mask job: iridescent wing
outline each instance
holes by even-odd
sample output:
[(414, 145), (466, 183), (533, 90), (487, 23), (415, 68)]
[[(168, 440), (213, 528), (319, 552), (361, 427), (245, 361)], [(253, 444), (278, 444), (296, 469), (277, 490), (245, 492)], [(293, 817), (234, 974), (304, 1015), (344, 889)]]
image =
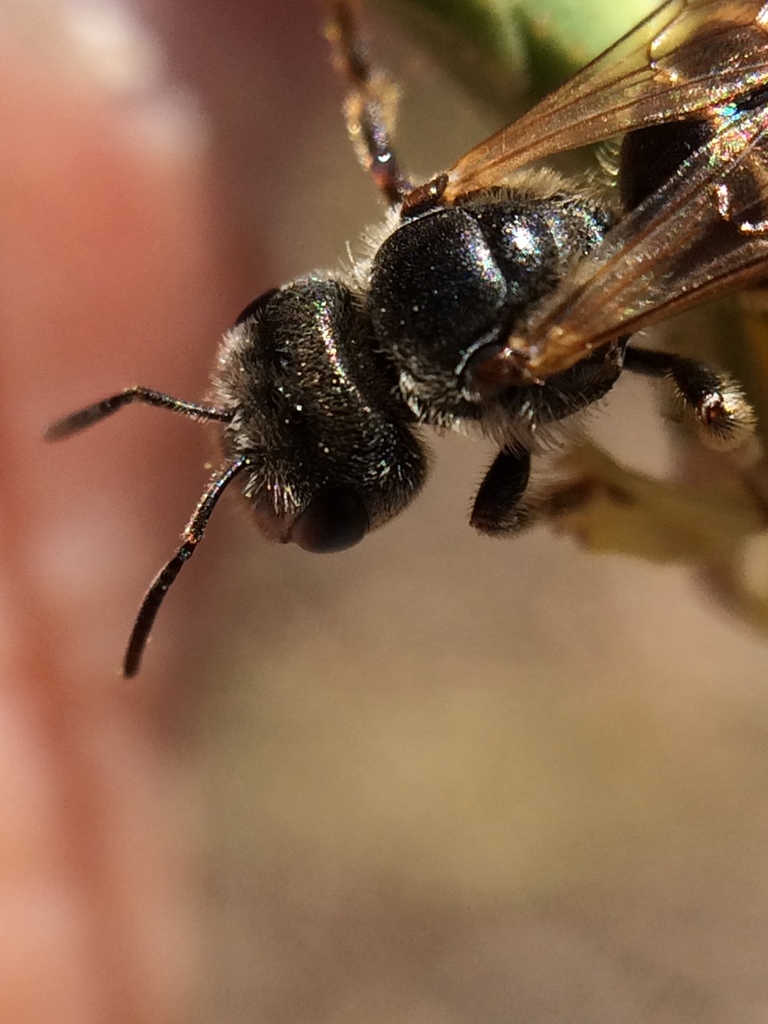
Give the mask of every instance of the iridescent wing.
[(621, 219), (600, 244), (570, 272), (508, 340), (507, 347), (484, 366), (485, 379), (499, 383), (547, 377), (567, 369), (597, 347), (706, 299), (768, 275), (768, 5), (746, 0), (668, 0), (645, 21), (522, 118), (470, 152), (449, 170), (443, 196), (448, 202), (477, 189), (498, 185), (524, 164), (550, 154), (604, 140), (618, 134), (689, 117), (710, 122), (712, 138), (683, 162), (669, 181)]
[(714, 296), (768, 276), (768, 106), (730, 116), (711, 140), (683, 163), (670, 180), (612, 228), (598, 247), (575, 267), (508, 341), (507, 348), (496, 358), (498, 379), (513, 379), (522, 370), (527, 377), (544, 378), (568, 368), (597, 347)]
[(668, 0), (639, 25), (526, 114), (469, 152), (446, 172), (448, 181), (443, 196), (449, 202), (468, 192), (498, 185), (513, 171), (533, 161), (565, 150), (586, 146), (644, 126), (678, 120), (683, 116), (706, 110), (768, 83), (768, 5), (750, 0)]

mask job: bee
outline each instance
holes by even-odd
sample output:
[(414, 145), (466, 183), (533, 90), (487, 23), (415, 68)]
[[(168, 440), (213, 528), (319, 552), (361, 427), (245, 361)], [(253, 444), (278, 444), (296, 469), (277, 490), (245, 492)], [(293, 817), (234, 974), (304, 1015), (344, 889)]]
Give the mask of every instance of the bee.
[[(370, 62), (349, 0), (336, 1), (328, 31), (337, 67), (347, 81), (346, 121), (355, 149), (389, 206), (386, 220), (367, 254), (346, 271), (313, 273), (262, 294), (241, 313), (220, 344), (207, 404), (187, 402), (142, 386), (129, 388), (51, 424), (46, 437), (62, 439), (137, 401), (221, 426), (223, 461), (189, 520), (178, 549), (152, 582), (140, 608), (124, 655), (123, 674), (135, 675), (163, 597), (199, 544), (220, 495), (237, 478), (257, 524), (266, 538), (321, 553), (348, 548), (411, 504), (426, 479), (428, 458), (419, 429), (478, 430), (499, 446), (474, 500), (470, 523), (484, 534), (514, 533), (536, 517), (536, 505), (527, 495), (532, 458), (549, 431), (606, 395), (623, 371), (670, 380), (712, 442), (736, 444), (750, 432), (755, 417), (737, 382), (698, 361), (629, 344), (635, 331), (768, 275), (768, 5), (750, 0), (669, 0), (584, 69), (522, 116), (427, 182), (416, 184), (402, 171), (391, 140), (393, 86)], [(526, 166), (545, 157), (621, 136), (615, 188), (600, 195), (550, 170)]]

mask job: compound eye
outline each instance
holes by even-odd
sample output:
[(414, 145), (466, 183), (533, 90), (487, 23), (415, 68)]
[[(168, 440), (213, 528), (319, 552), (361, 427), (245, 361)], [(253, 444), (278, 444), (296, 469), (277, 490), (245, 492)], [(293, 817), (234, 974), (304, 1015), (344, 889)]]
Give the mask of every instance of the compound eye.
[(369, 529), (369, 521), (366, 509), (357, 492), (348, 487), (330, 487), (319, 492), (293, 525), (290, 539), (304, 549), (316, 553), (329, 553), (349, 548), (363, 539)]
[(240, 314), (235, 321), (233, 327), (237, 326), (260, 315), (261, 311), (265, 308), (272, 298), (278, 293), (279, 289), (273, 288), (258, 297), (250, 303)]

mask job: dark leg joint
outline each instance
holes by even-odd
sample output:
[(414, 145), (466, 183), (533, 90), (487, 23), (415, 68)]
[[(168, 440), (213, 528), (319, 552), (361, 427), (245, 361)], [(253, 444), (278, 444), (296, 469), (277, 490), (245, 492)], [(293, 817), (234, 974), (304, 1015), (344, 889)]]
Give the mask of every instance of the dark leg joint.
[(670, 379), (686, 406), (692, 410), (703, 435), (709, 443), (719, 447), (738, 447), (752, 435), (756, 422), (756, 416), (740, 385), (732, 378), (699, 361), (675, 355), (629, 346), (625, 357), (624, 369), (644, 376)]

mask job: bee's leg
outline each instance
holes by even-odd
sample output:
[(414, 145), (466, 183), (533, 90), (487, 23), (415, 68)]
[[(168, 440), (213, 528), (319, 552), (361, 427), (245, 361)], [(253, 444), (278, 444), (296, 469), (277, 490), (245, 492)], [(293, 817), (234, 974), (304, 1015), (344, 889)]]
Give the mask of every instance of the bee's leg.
[(668, 379), (673, 383), (680, 397), (693, 412), (704, 437), (712, 445), (722, 448), (735, 448), (749, 439), (754, 431), (756, 416), (740, 385), (732, 378), (715, 370), (706, 364), (685, 357), (629, 346), (624, 361), (625, 370), (651, 377)]
[(476, 495), (470, 520), (471, 525), (482, 533), (493, 535), (516, 532), (527, 526), (531, 518), (531, 509), (522, 501), (529, 482), (531, 457), (529, 451), (505, 447), (499, 452), (487, 472)]
[(383, 71), (373, 68), (369, 60), (366, 46), (360, 35), (355, 15), (356, 0), (331, 0), (331, 16), (326, 27), (326, 35), (332, 47), (334, 65), (346, 82), (349, 91), (343, 108), (350, 137), (360, 162), (369, 172), (391, 206), (399, 206), (412, 185), (400, 169), (392, 145), (391, 136), (394, 124), (398, 95), (398, 89)]
[(135, 385), (56, 421), (49, 426), (45, 433), (46, 440), (59, 440), (94, 424), (111, 415), (128, 404), (139, 402), (168, 409), (174, 412), (202, 420), (217, 420), (227, 422), (233, 418), (233, 411), (184, 401), (154, 390)]

